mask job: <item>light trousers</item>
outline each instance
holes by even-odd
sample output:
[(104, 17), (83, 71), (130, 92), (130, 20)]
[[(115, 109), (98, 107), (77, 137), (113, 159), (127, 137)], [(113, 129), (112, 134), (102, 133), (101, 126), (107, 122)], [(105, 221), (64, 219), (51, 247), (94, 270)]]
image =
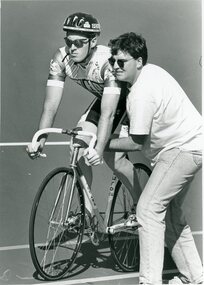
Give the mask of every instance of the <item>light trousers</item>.
[(179, 149), (173, 149), (162, 153), (154, 168), (149, 180), (142, 193), (137, 206), (137, 218), (140, 225), (139, 229), (140, 251), (140, 284), (162, 284), (162, 275), (164, 256), (164, 250), (165, 242), (179, 271), (187, 282), (191, 282), (197, 284), (203, 280), (203, 270), (200, 258), (196, 248), (194, 240), (189, 226), (186, 221), (182, 208), (183, 201), (188, 191), (189, 186), (197, 171), (201, 168), (202, 162), (202, 154), (200, 153), (183, 151)]

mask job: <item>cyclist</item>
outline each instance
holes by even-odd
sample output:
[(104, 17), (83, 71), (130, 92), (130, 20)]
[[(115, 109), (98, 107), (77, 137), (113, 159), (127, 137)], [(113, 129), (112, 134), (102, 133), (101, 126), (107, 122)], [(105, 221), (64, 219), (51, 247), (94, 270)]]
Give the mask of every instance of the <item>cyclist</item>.
[[(89, 131), (97, 134), (97, 143), (95, 147), (100, 163), (104, 149), (111, 132), (114, 131), (125, 112), (125, 102), (126, 84), (119, 83), (115, 78), (111, 70), (108, 59), (111, 55), (108, 47), (96, 44), (101, 31), (100, 23), (96, 18), (89, 14), (78, 12), (67, 17), (64, 23), (63, 28), (66, 34), (64, 38), (66, 45), (58, 49), (51, 60), (43, 110), (39, 125), (39, 129), (46, 128), (53, 126), (55, 117), (62, 98), (65, 80), (68, 77), (89, 91), (96, 97), (89, 106), (78, 122), (77, 127), (81, 127), (85, 131)], [(137, 177), (132, 163), (127, 160), (124, 155), (118, 153), (111, 156), (104, 155), (104, 159), (126, 185), (131, 193), (136, 204), (138, 194), (133, 191), (133, 184), (137, 182)], [(47, 137), (42, 137), (34, 150), (30, 144), (27, 148), (27, 152), (32, 159), (37, 158), (42, 151)], [(79, 163), (82, 168), (90, 187), (92, 180), (92, 176), (91, 167), (85, 164), (82, 150), (79, 157)], [(86, 148), (88, 144), (88, 139), (77, 137), (75, 141), (79, 141)]]
[[(202, 118), (178, 83), (170, 74), (160, 67), (147, 63), (148, 52), (145, 39), (141, 36), (134, 33), (126, 33), (110, 41), (112, 57), (109, 59), (118, 80), (128, 82), (130, 91), (127, 97), (127, 111), (130, 123), (129, 134), (125, 137), (110, 140), (107, 148), (117, 151), (137, 151), (144, 150), (147, 157), (151, 159), (154, 165), (152, 173), (138, 201), (136, 214), (139, 225), (140, 255), (140, 284), (162, 284), (162, 273), (165, 241), (181, 275), (171, 280), (169, 284), (203, 284), (203, 270), (201, 261), (195, 245), (191, 230), (185, 219), (182, 209), (182, 205), (192, 180), (202, 164), (202, 153), (203, 125)], [(97, 163), (97, 156), (90, 154), (86, 156), (92, 164)]]

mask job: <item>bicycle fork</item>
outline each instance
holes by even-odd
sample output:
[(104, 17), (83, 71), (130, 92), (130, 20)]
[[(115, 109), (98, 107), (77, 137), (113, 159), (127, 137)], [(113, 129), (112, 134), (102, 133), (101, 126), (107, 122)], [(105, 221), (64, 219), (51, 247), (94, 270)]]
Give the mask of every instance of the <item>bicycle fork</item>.
[[(72, 202), (74, 193), (74, 189), (76, 182), (77, 178), (76, 167), (76, 160), (78, 153), (78, 148), (75, 148), (71, 158), (70, 161), (70, 166), (73, 171), (73, 179), (71, 183), (71, 186), (70, 191), (71, 192), (67, 193), (67, 189), (68, 179), (67, 175), (64, 175), (60, 183), (58, 194), (55, 201), (50, 217), (49, 221), (51, 225), (56, 225), (64, 227), (65, 226), (66, 227), (70, 224), (69, 217)], [(60, 217), (60, 221), (55, 221), (54, 216), (59, 202), (62, 195), (63, 195), (62, 200), (63, 200), (62, 204)], [(69, 200), (68, 201), (68, 204), (65, 209), (65, 199)], [(69, 197), (65, 197), (68, 195), (66, 194), (69, 194)]]

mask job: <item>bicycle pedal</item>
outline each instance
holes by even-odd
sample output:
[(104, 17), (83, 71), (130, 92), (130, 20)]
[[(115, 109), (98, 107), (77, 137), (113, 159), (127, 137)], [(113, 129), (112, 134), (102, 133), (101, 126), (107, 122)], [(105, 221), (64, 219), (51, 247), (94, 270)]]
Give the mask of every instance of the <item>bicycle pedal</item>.
[(138, 227), (139, 223), (138, 222), (135, 214), (131, 214), (128, 218), (124, 223), (125, 226), (129, 228), (129, 227), (132, 228)]
[(137, 223), (132, 224), (132, 225), (128, 223), (129, 224), (125, 224), (125, 229), (133, 229), (133, 230), (137, 229), (139, 224)]

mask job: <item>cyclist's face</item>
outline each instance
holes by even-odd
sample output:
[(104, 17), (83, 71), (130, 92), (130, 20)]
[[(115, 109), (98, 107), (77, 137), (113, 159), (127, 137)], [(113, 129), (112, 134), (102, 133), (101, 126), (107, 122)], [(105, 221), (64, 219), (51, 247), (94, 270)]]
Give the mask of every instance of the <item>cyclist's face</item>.
[(79, 35), (69, 35), (65, 38), (65, 42), (69, 50), (70, 56), (73, 60), (75, 62), (80, 62), (84, 60), (89, 52), (91, 46), (91, 40), (86, 37)]
[(139, 65), (138, 64), (138, 60), (140, 61), (140, 58), (136, 59), (134, 59), (130, 54), (119, 50), (117, 54), (112, 56), (109, 60), (110, 63), (113, 68), (116, 78), (120, 81), (125, 81), (130, 83), (133, 84), (138, 76), (140, 72), (138, 69), (140, 62)]

